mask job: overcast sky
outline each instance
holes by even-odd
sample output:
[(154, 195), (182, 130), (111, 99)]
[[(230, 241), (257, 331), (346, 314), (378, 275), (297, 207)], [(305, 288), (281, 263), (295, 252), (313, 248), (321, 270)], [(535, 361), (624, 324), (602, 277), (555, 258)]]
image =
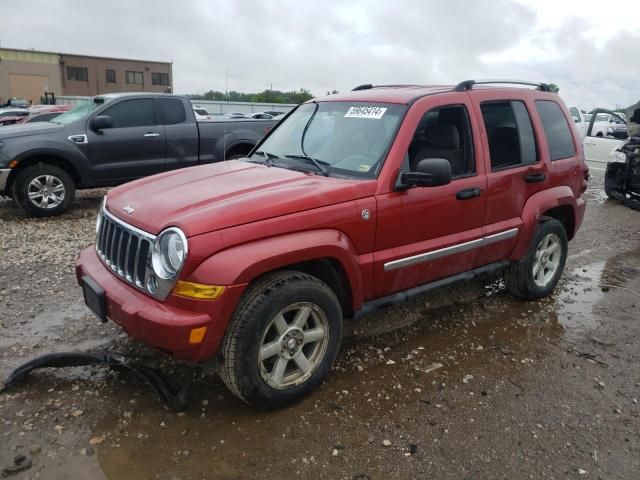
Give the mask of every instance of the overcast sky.
[(229, 90), (257, 92), (271, 87), (280, 90), (307, 88), (317, 96), (334, 89), (345, 91), (361, 83), (452, 83), (471, 78), (515, 78), (557, 83), (566, 102), (584, 107), (627, 105), (640, 100), (640, 1), (490, 0), (360, 0), (302, 0), (172, 0), (110, 0), (103, 2), (80, 0), (1, 0), (0, 5), (0, 46), (96, 55), (173, 61), (175, 93), (200, 93), (210, 89), (225, 91), (225, 69), (229, 69)]

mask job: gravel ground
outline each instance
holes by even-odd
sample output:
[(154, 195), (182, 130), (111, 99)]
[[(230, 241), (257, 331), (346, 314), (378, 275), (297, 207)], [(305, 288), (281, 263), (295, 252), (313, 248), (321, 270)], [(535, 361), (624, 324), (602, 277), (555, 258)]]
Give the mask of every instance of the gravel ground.
[(565, 274), (553, 297), (535, 302), (520, 302), (504, 292), (499, 277), (454, 287), (348, 325), (348, 333), (335, 369), (322, 387), (294, 406), (272, 413), (255, 412), (232, 397), (209, 369), (174, 361), (129, 339), (112, 323), (100, 324), (83, 305), (72, 269), (75, 252), (93, 242), (95, 214), (103, 191), (82, 192), (71, 212), (55, 219), (28, 219), (8, 201), (0, 199), (0, 378), (33, 356), (53, 351), (117, 351), (136, 356), (170, 373), (180, 383), (189, 382), (193, 401), (187, 413), (177, 414), (164, 409), (137, 377), (94, 367), (41, 371), (0, 397), (0, 469), (20, 465), (28, 468), (11, 476), (17, 479), (198, 479), (291, 478), (380, 479), (395, 478), (480, 479), (558, 478), (640, 479), (640, 307), (640, 214), (605, 199), (597, 176), (587, 194), (588, 210), (582, 229), (571, 245)]

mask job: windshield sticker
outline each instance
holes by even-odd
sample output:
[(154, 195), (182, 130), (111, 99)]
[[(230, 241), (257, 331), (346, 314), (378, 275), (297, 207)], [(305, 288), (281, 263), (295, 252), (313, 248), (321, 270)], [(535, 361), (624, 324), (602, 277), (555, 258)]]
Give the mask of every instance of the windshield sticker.
[(369, 107), (365, 106), (351, 106), (348, 110), (344, 116), (344, 118), (357, 118), (376, 119), (380, 120), (387, 110), (387, 108), (377, 107), (373, 106)]
[(360, 164), (358, 170), (361, 172), (368, 172), (370, 170), (371, 166), (363, 164)]

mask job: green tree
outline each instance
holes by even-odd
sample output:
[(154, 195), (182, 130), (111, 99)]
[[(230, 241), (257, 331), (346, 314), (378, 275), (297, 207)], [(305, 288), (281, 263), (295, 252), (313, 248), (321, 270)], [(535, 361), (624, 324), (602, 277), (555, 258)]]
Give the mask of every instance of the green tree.
[(548, 85), (550, 92), (558, 94), (557, 93), (559, 92), (559, 88), (557, 84), (553, 83), (549, 83)]

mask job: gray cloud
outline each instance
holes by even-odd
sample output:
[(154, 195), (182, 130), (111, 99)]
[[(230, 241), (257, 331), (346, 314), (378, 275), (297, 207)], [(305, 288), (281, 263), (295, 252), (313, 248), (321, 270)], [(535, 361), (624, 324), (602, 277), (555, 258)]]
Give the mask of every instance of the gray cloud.
[(628, 104), (640, 98), (636, 59), (640, 50), (640, 28), (615, 32), (602, 43), (587, 34), (599, 23), (599, 14), (563, 17), (553, 28), (544, 25), (540, 13), (531, 6), (511, 1), (411, 0), (388, 2), (330, 0), (301, 2), (290, 0), (259, 2), (252, 0), (202, 1), (175, 0), (94, 2), (79, 0), (4, 0), (0, 22), (0, 40), (4, 46), (121, 57), (173, 60), (175, 91), (184, 93), (201, 92), (210, 89), (225, 90), (225, 68), (229, 67), (229, 89), (255, 92), (270, 87), (282, 90), (308, 88), (318, 96), (331, 89), (346, 90), (361, 83), (453, 83), (466, 78), (499, 77), (532, 79), (557, 83), (566, 102), (584, 106)]

